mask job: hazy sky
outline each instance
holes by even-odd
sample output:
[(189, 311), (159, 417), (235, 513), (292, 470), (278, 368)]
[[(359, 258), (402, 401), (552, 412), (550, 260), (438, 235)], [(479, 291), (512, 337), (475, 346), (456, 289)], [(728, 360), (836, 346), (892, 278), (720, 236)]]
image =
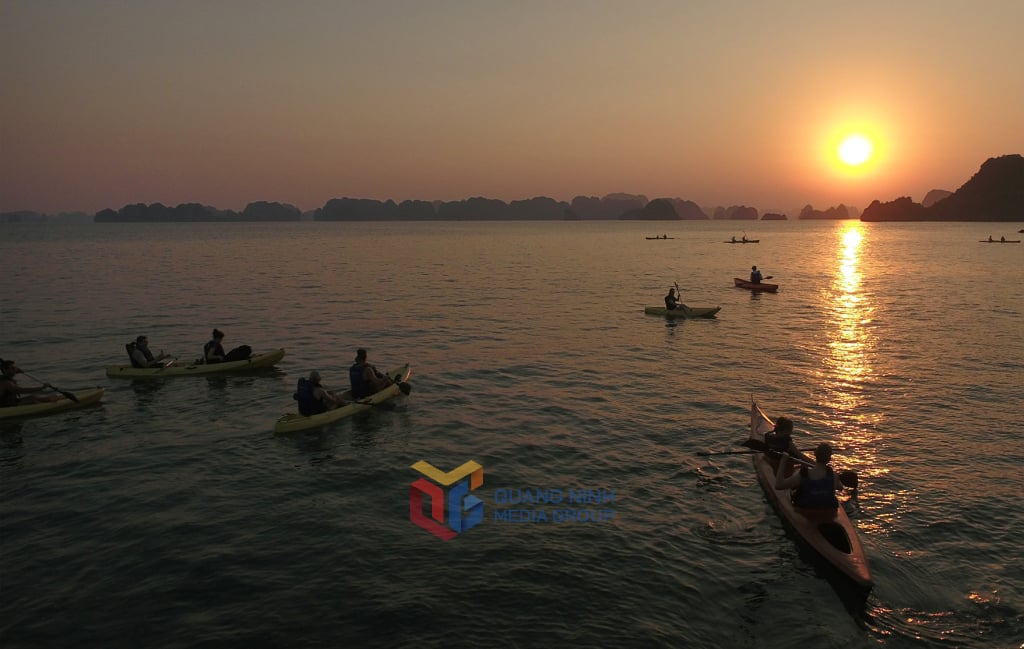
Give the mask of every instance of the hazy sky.
[[(0, 210), (93, 211), (136, 203), (197, 202), (236, 211), (255, 200), (280, 201), (310, 210), (335, 197), (446, 200), (483, 196), (509, 201), (545, 195), (561, 200), (618, 192), (690, 199), (703, 206), (742, 204), (793, 213), (808, 202), (821, 209), (841, 203), (858, 207), (907, 195), (918, 201), (932, 188), (957, 189), (987, 158), (1024, 150), (1024, 0), (740, 1), (718, 0), (471, 0), (288, 0), (0, 0)], [(833, 152), (840, 136), (855, 129), (871, 138), (874, 156), (859, 168), (844, 168)]]

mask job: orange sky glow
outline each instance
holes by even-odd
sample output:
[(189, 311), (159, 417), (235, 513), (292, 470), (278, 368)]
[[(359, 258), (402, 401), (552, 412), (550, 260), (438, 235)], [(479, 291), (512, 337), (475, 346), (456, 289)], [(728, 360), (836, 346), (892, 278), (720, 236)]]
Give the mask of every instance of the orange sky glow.
[[(1023, 152), (1024, 60), (1024, 3), (1017, 0), (817, 3), (568, 0), (564, 2), (483, 3), (467, 0), (352, 2), (191, 1), (114, 3), (82, 0), (74, 3), (5, 2), (0, 7), (0, 211), (91, 211), (137, 203), (200, 203), (238, 211), (254, 200), (277, 201), (312, 210), (334, 197), (446, 200), (483, 196), (511, 201), (543, 195), (561, 200), (619, 192), (688, 199), (704, 206), (743, 204), (794, 216), (806, 203), (822, 209), (842, 203), (862, 209), (875, 199), (921, 198), (932, 188), (956, 190), (991, 156)], [(842, 138), (856, 131), (871, 140), (872, 156), (859, 167), (842, 163), (837, 152)]]

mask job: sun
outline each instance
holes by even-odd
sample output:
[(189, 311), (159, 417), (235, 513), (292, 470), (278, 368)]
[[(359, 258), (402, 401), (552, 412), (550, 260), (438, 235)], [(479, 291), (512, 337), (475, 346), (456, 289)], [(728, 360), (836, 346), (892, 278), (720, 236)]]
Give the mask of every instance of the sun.
[(861, 134), (851, 134), (842, 139), (838, 147), (837, 152), (840, 159), (847, 165), (854, 167), (862, 165), (870, 160), (873, 152), (873, 146), (871, 140)]

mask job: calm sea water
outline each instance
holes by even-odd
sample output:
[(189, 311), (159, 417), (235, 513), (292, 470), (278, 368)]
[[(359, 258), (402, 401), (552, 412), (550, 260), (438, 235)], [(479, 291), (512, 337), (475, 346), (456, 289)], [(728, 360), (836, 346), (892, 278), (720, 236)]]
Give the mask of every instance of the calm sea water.
[[(62, 389), (106, 386), (103, 404), (82, 411), (0, 424), (0, 644), (7, 648), (42, 647), (997, 647), (1024, 647), (1022, 384), (1024, 373), (1024, 244), (988, 245), (977, 240), (1014, 232), (1007, 224), (863, 224), (858, 222), (506, 223), (390, 223), (7, 225), (0, 228), (0, 254), (5, 261), (1, 355)], [(859, 527), (877, 584), (865, 602), (853, 603), (802, 554), (762, 495), (746, 455), (698, 456), (698, 452), (737, 450), (746, 433), (751, 395), (772, 415), (791, 414), (803, 445), (832, 440), (838, 465), (861, 475)], [(319, 430), (284, 437), (272, 434), (274, 419), (293, 408), (294, 380), (314, 368), (339, 387), (359, 346), (382, 368), (411, 362), (413, 393), (395, 404)], [(225, 344), (289, 350), (277, 369), (256, 374), (146, 382), (106, 379), (103, 366), (125, 362), (124, 343), (145, 332), (154, 346), (188, 359), (197, 356), (214, 325), (227, 333)], [(409, 488), (419, 459), (448, 471), (472, 459), (484, 466), (484, 521), (446, 543), (409, 522)], [(494, 519), (506, 490), (613, 490), (610, 519), (592, 522), (507, 522)], [(722, 305), (718, 319), (672, 323), (642, 313), (678, 281), (692, 306)], [(778, 294), (755, 295), (731, 286), (755, 263), (782, 286)], [(743, 230), (760, 244), (723, 245)]]

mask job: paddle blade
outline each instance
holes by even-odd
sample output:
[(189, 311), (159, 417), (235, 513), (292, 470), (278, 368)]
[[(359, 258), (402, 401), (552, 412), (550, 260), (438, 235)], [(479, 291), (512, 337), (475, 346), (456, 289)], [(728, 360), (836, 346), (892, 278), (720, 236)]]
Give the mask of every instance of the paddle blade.
[(839, 473), (840, 482), (845, 486), (852, 489), (857, 489), (859, 480), (857, 475), (854, 471), (846, 470)]
[(58, 391), (61, 395), (70, 400), (78, 404), (79, 400), (73, 393), (66, 391)]
[(407, 382), (399, 382), (398, 387), (402, 394), (408, 396), (411, 391), (411, 385)]

